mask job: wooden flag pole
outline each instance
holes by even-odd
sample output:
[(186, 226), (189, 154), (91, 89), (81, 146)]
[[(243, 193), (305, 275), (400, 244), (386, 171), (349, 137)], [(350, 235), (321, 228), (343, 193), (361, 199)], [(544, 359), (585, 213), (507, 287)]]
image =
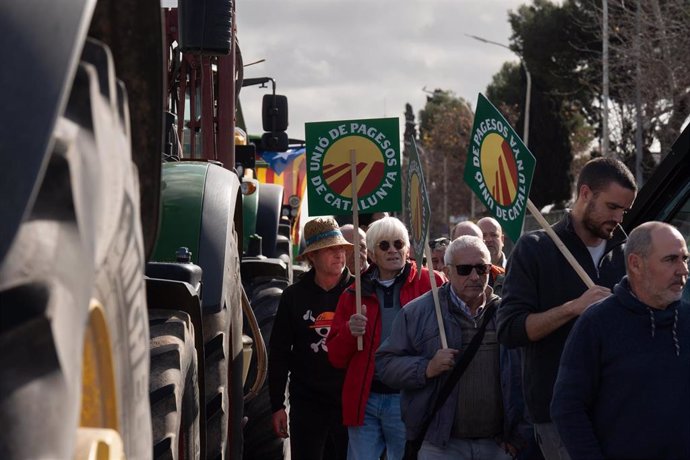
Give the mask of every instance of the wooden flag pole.
[(577, 261), (569, 250), (554, 231), (549, 223), (545, 219), (529, 198), (527, 201), (527, 207), (530, 212), (554, 242), (559, 250), (577, 273), (588, 288), (594, 286), (595, 284), (586, 272)]
[[(354, 247), (355, 283), (356, 305), (356, 314), (362, 314), (361, 299), (361, 278), (359, 258), (359, 231), (358, 208), (357, 182), (356, 159), (356, 149), (350, 149), (351, 177), (351, 185), (353, 221)], [(357, 351), (363, 351), (363, 340), (362, 336), (357, 336)]]
[[(429, 272), (432, 294), (439, 331), (442, 347), (443, 349), (447, 349), (448, 347), (444, 324), (438, 294), (438, 289), (433, 268), (429, 267)], [(425, 245), (425, 252), (428, 263), (431, 263), (432, 257), (431, 249), (428, 243), (428, 236)], [(421, 267), (418, 268), (421, 272)]]

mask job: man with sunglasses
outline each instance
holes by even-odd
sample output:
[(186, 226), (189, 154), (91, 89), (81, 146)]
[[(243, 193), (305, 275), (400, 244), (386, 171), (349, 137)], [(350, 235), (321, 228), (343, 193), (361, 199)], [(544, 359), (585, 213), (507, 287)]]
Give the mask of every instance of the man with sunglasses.
[(432, 261), (431, 261), (433, 269), (437, 271), (442, 271), (445, 264), (444, 259), (445, 253), (450, 242), (449, 238), (441, 237), (428, 242), (432, 253)]
[[(353, 285), (345, 290), (339, 300), (330, 332), (327, 339), (328, 357), (334, 367), (347, 369), (342, 394), (343, 424), (348, 427), (349, 444), (348, 449), (348, 459), (353, 460), (367, 459), (378, 460), (385, 449), (388, 460), (397, 460), (402, 458), (405, 442), (405, 429), (400, 412), (400, 395), (398, 390), (382, 383), (374, 362), (374, 354), (380, 343), (390, 334), (394, 319), (406, 304), (431, 289), (428, 268), (421, 268), (421, 277), (415, 263), (408, 260), (410, 246), (408, 232), (405, 226), (398, 218), (385, 217), (371, 224), (366, 233), (368, 252), (373, 263), (366, 272), (361, 275), (361, 292), (362, 314), (356, 314), (356, 295)], [(363, 351), (357, 351), (357, 337), (363, 338)], [(444, 281), (439, 273), (435, 273), (437, 285), (441, 285)]]
[(482, 239), (476, 236), (464, 235), (453, 241), (446, 251), (444, 271), (450, 281), (439, 289), (438, 295), (449, 348), (442, 349), (433, 296), (429, 293), (410, 303), (396, 318), (390, 336), (381, 346), (376, 355), (377, 368), (384, 383), (402, 390), (402, 411), (408, 439), (413, 440), (420, 434), (420, 428), (461, 353), (466, 349), (484, 321), (488, 322), (478, 350), (448, 398), (433, 418), (418, 455), (418, 459), (510, 459), (524, 443), (518, 431), (521, 427), (523, 406), (519, 377), (520, 373), (517, 352), (512, 352), (498, 345), (494, 313), (500, 300), (488, 285), (491, 264), (489, 251)]
[[(457, 223), (453, 229), (453, 239), (457, 239), (461, 236), (466, 235), (476, 236), (483, 239), (486, 243), (487, 241), (482, 230), (478, 225), (471, 221), (462, 221)], [(497, 265), (492, 262), (489, 277), (489, 284), (497, 295), (501, 296), (502, 287), (505, 276), (505, 269), (503, 266)], [(491, 248), (489, 248), (490, 254), (491, 252)]]
[(534, 424), (536, 438), (546, 459), (570, 459), (550, 416), (550, 405), (560, 359), (566, 340), (575, 321), (590, 305), (610, 295), (611, 289), (625, 274), (623, 247), (626, 237), (620, 226), (625, 213), (632, 205), (637, 189), (634, 177), (622, 162), (609, 158), (598, 158), (587, 162), (579, 175), (577, 183), (577, 197), (571, 210), (552, 228), (596, 285), (588, 289), (545, 231), (540, 230), (523, 235), (518, 241), (509, 258), (503, 290), (503, 299), (498, 312), (498, 341), (509, 347), (523, 347), (523, 385), (525, 392), (525, 402)]

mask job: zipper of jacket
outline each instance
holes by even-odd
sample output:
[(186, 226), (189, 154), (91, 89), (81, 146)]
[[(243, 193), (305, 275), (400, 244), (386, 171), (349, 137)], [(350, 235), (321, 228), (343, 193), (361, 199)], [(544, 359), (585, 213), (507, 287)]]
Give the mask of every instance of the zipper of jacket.
[[(365, 369), (364, 378), (368, 375), (368, 371), (373, 360), (373, 344), (376, 326), (379, 319), (379, 314), (378, 310), (374, 323), (374, 327), (372, 329), (370, 341), (369, 354), (369, 358), (367, 362), (367, 365)], [(362, 383), (359, 400), (358, 407), (358, 415), (357, 419), (359, 419), (361, 414), (362, 406), (361, 404), (363, 397), (365, 385), (365, 381), (363, 379)], [(365, 405), (366, 408), (366, 402)]]

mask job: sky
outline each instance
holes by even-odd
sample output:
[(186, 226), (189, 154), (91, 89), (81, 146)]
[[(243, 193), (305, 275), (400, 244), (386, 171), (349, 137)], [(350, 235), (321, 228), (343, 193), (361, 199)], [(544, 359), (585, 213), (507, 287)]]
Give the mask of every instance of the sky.
[[(244, 0), (237, 3), (237, 23), (239, 43), (245, 65), (265, 58), (264, 62), (245, 67), (244, 77), (273, 77), (277, 84), (277, 93), (289, 97), (289, 121), (288, 134), (291, 138), (304, 139), (304, 123), (308, 122), (388, 117), (399, 117), (402, 137), (405, 105), (409, 101), (417, 117), (426, 102), (427, 93), (437, 88), (452, 91), (475, 107), (478, 92), (484, 93), (493, 76), (506, 61), (518, 62), (518, 58), (509, 50), (474, 40), (464, 34), (476, 35), (507, 45), (511, 34), (507, 11), (516, 9), (528, 0)], [(240, 95), (249, 134), (261, 132), (261, 97), (270, 90), (245, 86)]]

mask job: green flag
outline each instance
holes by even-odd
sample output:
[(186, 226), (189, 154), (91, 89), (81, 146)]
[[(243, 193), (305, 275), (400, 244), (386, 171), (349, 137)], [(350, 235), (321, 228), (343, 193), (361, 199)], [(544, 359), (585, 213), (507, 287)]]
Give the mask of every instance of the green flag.
[(506, 234), (515, 242), (521, 234), (532, 180), (536, 163), (535, 158), (500, 112), (481, 94), (479, 94), (465, 170), (464, 180), (503, 227)]
[[(407, 171), (407, 183), (406, 198), (409, 205), (408, 220), (407, 224), (409, 232), (411, 246), (414, 250), (415, 258), (418, 267), (422, 267), (422, 263), (428, 234), (430, 219), (430, 207), (423, 172), (419, 158), (417, 147), (414, 138), (409, 138), (410, 152), (409, 163)], [(421, 269), (418, 273), (421, 275)]]
[(398, 118), (386, 118), (305, 123), (307, 158), (307, 183), (309, 210), (309, 215), (339, 215), (352, 213), (352, 178), (350, 164), (350, 151), (355, 150), (356, 160), (358, 209), (360, 213), (367, 213), (387, 211), (391, 212), (402, 211), (400, 142)]

